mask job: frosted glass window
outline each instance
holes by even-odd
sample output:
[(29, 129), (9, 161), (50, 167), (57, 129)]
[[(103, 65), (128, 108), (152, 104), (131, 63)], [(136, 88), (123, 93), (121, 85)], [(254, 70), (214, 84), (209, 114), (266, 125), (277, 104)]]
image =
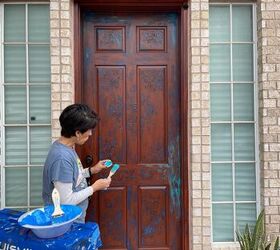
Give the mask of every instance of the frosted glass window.
[(233, 60), (233, 80), (236, 81), (253, 81), (253, 45), (249, 44), (233, 44), (232, 52)]
[(5, 198), (6, 196), (5, 205), (8, 206), (26, 206), (27, 204), (27, 168), (5, 168)]
[(49, 5), (35, 4), (33, 4), (28, 6), (28, 28), (29, 42), (49, 42), (50, 33), (49, 14)]
[(242, 83), (244, 84), (239, 84), (235, 83), (233, 86), (233, 96), (234, 104), (233, 102), (234, 116), (234, 120), (237, 121), (253, 121), (254, 119), (254, 85), (252, 84), (248, 84)]
[(33, 164), (44, 164), (45, 159), (47, 155), (51, 142), (51, 131), (50, 127), (31, 127), (30, 130), (30, 140), (31, 144), (30, 153), (30, 163)]
[(253, 13), (255, 4), (221, 3), (210, 3), (209, 15), (210, 77), (211, 144), (211, 170), (213, 233), (213, 242), (237, 241), (235, 233), (240, 226), (244, 227), (247, 222), (253, 225), (256, 219), (257, 192), (256, 159), (255, 155), (256, 145), (255, 135), (256, 131), (255, 102), (255, 87), (256, 83), (254, 66), (257, 58), (254, 54), (256, 49), (256, 42), (253, 32), (255, 17)]
[[(42, 187), (42, 169), (51, 141), (51, 97), (50, 42), (50, 8), (48, 3), (43, 3), (21, 2), (17, 4), (3, 3), (3, 49), (3, 70), (3, 101), (2, 99), (4, 115), (2, 126), (4, 143), (3, 152), (3, 163), (0, 165), (4, 175), (8, 173), (8, 178), (3, 176), (4, 180), (0, 185), (0, 190), (5, 190), (5, 194), (0, 199), (0, 203), (15, 209), (25, 210), (31, 208), (30, 206), (42, 206), (41, 191)], [(16, 182), (15, 194), (11, 191)]]
[(35, 206), (41, 206), (43, 205), (42, 196), (42, 184), (43, 168), (41, 167), (30, 167), (30, 205)]
[(5, 22), (4, 31), (4, 37), (5, 42), (25, 42), (25, 5), (19, 4), (14, 4), (10, 5), (4, 5), (4, 24)]
[(4, 79), (5, 83), (25, 83), (26, 81), (26, 55), (25, 46), (23, 45), (5, 45), (4, 48)]
[(211, 104), (211, 115), (212, 121), (230, 121), (231, 119), (231, 94), (230, 85), (228, 84), (211, 84), (210, 88)]
[(29, 79), (30, 83), (49, 83), (50, 81), (50, 50), (49, 45), (30, 45), (29, 48)]
[(255, 151), (254, 153), (255, 146), (254, 129), (254, 125), (252, 124), (235, 124), (234, 127), (234, 151), (235, 160), (238, 161), (254, 161), (255, 159)]
[(252, 7), (250, 6), (246, 6), (242, 5), (244, 6), (233, 6), (232, 9), (232, 40), (235, 42), (251, 42), (253, 39), (253, 34), (252, 30), (253, 25), (252, 18)]
[(215, 201), (232, 201), (233, 197), (233, 186), (232, 169), (232, 165), (230, 164), (212, 164), (212, 200)]
[(50, 86), (30, 86), (30, 123), (34, 124), (43, 123), (49, 123), (51, 119), (51, 90)]
[(233, 208), (232, 204), (213, 204), (212, 208), (213, 210), (212, 222), (213, 226), (213, 239), (214, 241), (225, 242), (233, 241), (234, 239), (234, 231), (232, 226), (233, 224)]
[(236, 218), (237, 230), (241, 231), (244, 230), (244, 229), (247, 223), (252, 229), (255, 224), (256, 220), (257, 213), (256, 215), (256, 204), (252, 203), (254, 204), (237, 204), (236, 207)]
[(27, 164), (27, 132), (25, 127), (6, 127), (5, 132), (6, 145), (5, 148), (5, 155), (6, 165), (23, 165)]
[(235, 173), (236, 179), (235, 177), (236, 185), (236, 200), (241, 201), (255, 201), (256, 199), (256, 184), (255, 165), (253, 164), (249, 164), (243, 163), (241, 164), (236, 164), (235, 167)]
[(230, 160), (232, 159), (231, 152), (232, 149), (231, 144), (231, 125), (229, 124), (212, 124), (211, 129), (211, 155), (212, 161), (223, 161)]
[(26, 113), (27, 111), (26, 106), (27, 108), (26, 101), (26, 88), (23, 86), (5, 86), (5, 123), (8, 124), (22, 124), (26, 123)]
[(230, 46), (228, 45), (210, 45), (210, 81), (217, 82), (230, 81)]
[(230, 40), (230, 8), (227, 6), (217, 6), (213, 7), (209, 7), (209, 20), (210, 21), (209, 30), (210, 41), (213, 42), (229, 42)]

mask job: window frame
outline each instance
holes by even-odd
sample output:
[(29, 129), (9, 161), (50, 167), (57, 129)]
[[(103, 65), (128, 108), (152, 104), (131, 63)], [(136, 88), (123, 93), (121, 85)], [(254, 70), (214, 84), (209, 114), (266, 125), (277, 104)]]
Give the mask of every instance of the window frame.
[[(230, 45), (230, 75), (231, 73), (230, 81), (225, 81), (230, 84), (230, 91), (231, 99), (230, 103), (231, 107), (231, 117), (230, 121), (211, 121), (211, 111), (210, 114), (210, 129), (213, 124), (230, 124), (231, 128), (231, 149), (232, 157), (231, 161), (212, 161), (212, 157), (210, 157), (210, 177), (212, 174), (212, 164), (219, 163), (228, 163), (232, 165), (232, 177), (233, 185), (232, 187), (233, 201), (212, 201), (212, 187), (211, 190), (211, 238), (212, 245), (216, 246), (237, 244), (236, 232), (237, 228), (236, 221), (236, 204), (247, 203), (256, 204), (256, 215), (258, 215), (260, 211), (260, 171), (259, 148), (259, 135), (258, 112), (259, 108), (258, 101), (258, 85), (257, 62), (257, 26), (256, 3), (250, 2), (210, 2), (208, 6), (226, 6), (230, 8), (230, 42), (210, 42), (210, 34), (209, 37), (209, 46), (215, 44), (221, 44)], [(235, 186), (235, 164), (240, 162), (233, 159), (234, 153), (234, 124), (254, 124), (255, 148), (255, 161), (239, 161), (242, 163), (254, 163), (255, 167), (255, 171), (256, 185), (255, 184), (256, 197), (256, 201), (236, 201)], [(232, 6), (251, 6), (252, 10), (252, 36), (253, 42), (244, 42), (246, 44), (253, 44), (253, 81), (233, 81), (233, 57), (232, 44), (235, 44), (232, 40)], [(234, 115), (233, 110), (233, 85), (235, 82), (240, 83), (248, 83), (253, 84), (254, 90), (253, 96), (254, 106), (254, 121), (234, 121), (233, 118)], [(213, 211), (213, 204), (233, 204), (233, 219), (234, 241), (230, 241), (218, 242), (213, 239), (214, 234)], [(215, 83), (219, 83), (223, 84), (223, 82), (217, 82), (209, 80), (209, 84)], [(212, 136), (210, 133), (210, 146)], [(238, 44), (243, 44), (243, 42), (236, 42)], [(212, 185), (212, 177), (211, 178), (211, 187)], [(210, 21), (209, 23), (209, 31), (210, 29)]]
[[(39, 207), (37, 206), (31, 205), (31, 194), (30, 192), (31, 180), (30, 176), (31, 168), (38, 167), (42, 167), (42, 164), (30, 164), (31, 148), (30, 140), (31, 130), (32, 127), (50, 127), (51, 131), (51, 117), (50, 119), (50, 123), (37, 123), (31, 124), (28, 120), (23, 124), (6, 124), (5, 117), (5, 95), (4, 86), (22, 86), (26, 88), (26, 117), (29, 117), (30, 105), (30, 86), (49, 86), (51, 89), (51, 81), (48, 83), (40, 83), (40, 85), (36, 84), (30, 83), (29, 78), (29, 53), (28, 47), (31, 45), (46, 45), (50, 46), (50, 39), (48, 43), (44, 42), (28, 42), (28, 5), (46, 5), (50, 6), (50, 3), (46, 1), (39, 1), (41, 2), (33, 1), (22, 1), (20, 2), (16, 1), (14, 2), (1, 2), (0, 5), (0, 69), (1, 72), (0, 77), (0, 97), (1, 95), (0, 104), (0, 133), (1, 137), (0, 150), (0, 172), (1, 178), (0, 187), (1, 191), (0, 204), (0, 209), (7, 208), (20, 209), (24, 209), (28, 210), (33, 209)], [(25, 46), (26, 52), (25, 50), (26, 56), (25, 60), (26, 70), (26, 81), (24, 84), (12, 83), (4, 83), (4, 44), (21, 44)], [(5, 169), (9, 168), (22, 168), (27, 170), (27, 178), (26, 182), (27, 188), (27, 201), (25, 206), (11, 206), (13, 207), (6, 206), (6, 190)], [(5, 133), (6, 127), (14, 127), (16, 128), (21, 127), (26, 128), (26, 133), (27, 139), (26, 143), (27, 149), (27, 164), (21, 165), (6, 165), (5, 155), (6, 149), (6, 140)], [(4, 9), (5, 5), (17, 5), (19, 4), (25, 6), (25, 41), (21, 43), (17, 42), (4, 42)]]

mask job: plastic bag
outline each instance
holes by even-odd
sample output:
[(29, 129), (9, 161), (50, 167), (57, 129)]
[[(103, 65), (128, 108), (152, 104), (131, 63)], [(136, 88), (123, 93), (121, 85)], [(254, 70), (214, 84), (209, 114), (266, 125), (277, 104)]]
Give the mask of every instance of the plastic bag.
[(102, 246), (98, 224), (90, 222), (83, 224), (74, 222), (70, 230), (60, 237), (47, 239), (41, 239), (35, 236), (30, 229), (26, 229), (20, 226), (17, 221), (19, 217), (23, 212), (8, 209), (0, 210), (0, 250), (36, 250), (55, 249), (88, 250), (95, 250)]

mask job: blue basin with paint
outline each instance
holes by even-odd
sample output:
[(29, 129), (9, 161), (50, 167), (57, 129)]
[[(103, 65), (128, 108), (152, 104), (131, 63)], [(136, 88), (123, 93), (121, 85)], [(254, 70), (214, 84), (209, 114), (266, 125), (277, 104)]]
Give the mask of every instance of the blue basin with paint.
[(80, 217), (82, 213), (82, 209), (78, 206), (72, 205), (60, 205), (64, 213), (62, 216), (54, 218), (51, 216), (54, 210), (54, 206), (45, 206), (47, 207), (38, 208), (23, 214), (19, 217), (18, 222), (22, 227), (26, 228), (31, 229), (36, 236), (40, 238), (52, 238), (60, 236), (67, 232), (70, 228), (73, 222)]

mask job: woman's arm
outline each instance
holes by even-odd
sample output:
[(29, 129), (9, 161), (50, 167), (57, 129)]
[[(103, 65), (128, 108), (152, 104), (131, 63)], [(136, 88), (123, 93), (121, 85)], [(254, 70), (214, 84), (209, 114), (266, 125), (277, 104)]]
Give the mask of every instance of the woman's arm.
[(78, 204), (93, 194), (95, 191), (107, 189), (110, 185), (111, 181), (111, 178), (105, 178), (103, 179), (99, 179), (94, 182), (91, 186), (85, 188), (85, 189), (75, 192), (73, 192), (72, 187), (72, 183), (66, 183), (60, 182), (58, 181), (54, 182), (54, 186), (58, 191), (60, 195), (61, 204), (71, 204), (76, 205)]
[(72, 183), (65, 183), (57, 181), (57, 182), (54, 183), (54, 186), (58, 191), (60, 195), (60, 198), (61, 204), (67, 204), (76, 205), (80, 203), (86, 199), (93, 194), (93, 188), (90, 186), (82, 190), (77, 192), (73, 192), (72, 187)]
[(106, 160), (102, 160), (97, 163), (97, 164), (92, 167), (82, 169), (82, 175), (86, 178), (90, 177), (93, 174), (99, 173), (102, 170), (107, 168), (105, 164), (106, 161), (111, 161), (108, 159), (104, 159)]

